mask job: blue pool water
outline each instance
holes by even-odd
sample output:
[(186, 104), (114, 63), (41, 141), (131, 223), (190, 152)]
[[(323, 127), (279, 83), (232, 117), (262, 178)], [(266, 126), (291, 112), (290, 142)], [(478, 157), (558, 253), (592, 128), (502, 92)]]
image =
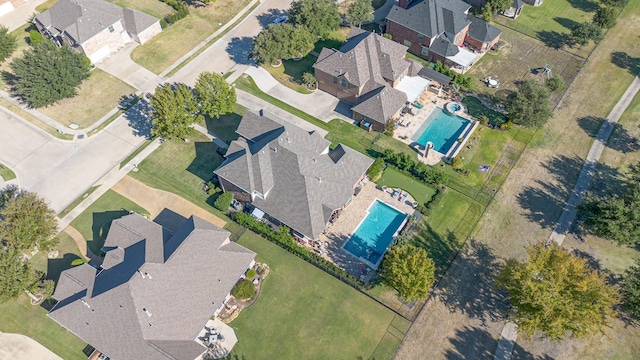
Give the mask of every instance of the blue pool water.
[(370, 206), (369, 213), (361, 223), (351, 237), (344, 245), (344, 249), (357, 257), (365, 259), (376, 266), (386, 251), (388, 246), (393, 241), (393, 236), (403, 223), (407, 216), (406, 214), (378, 200), (377, 200)]
[(434, 149), (442, 154), (446, 154), (459, 138), (470, 121), (461, 117), (447, 113), (442, 108), (435, 108), (429, 116), (412, 137), (413, 140), (424, 146), (430, 140), (434, 145)]

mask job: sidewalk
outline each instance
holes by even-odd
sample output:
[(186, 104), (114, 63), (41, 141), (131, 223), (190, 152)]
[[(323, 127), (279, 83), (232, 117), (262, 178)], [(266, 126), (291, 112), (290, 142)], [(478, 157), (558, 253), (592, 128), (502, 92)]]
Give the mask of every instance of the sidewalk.
[(36, 11), (35, 8), (48, 0), (31, 0), (10, 12), (0, 17), (0, 23), (9, 29), (10, 32), (26, 24), (31, 15)]

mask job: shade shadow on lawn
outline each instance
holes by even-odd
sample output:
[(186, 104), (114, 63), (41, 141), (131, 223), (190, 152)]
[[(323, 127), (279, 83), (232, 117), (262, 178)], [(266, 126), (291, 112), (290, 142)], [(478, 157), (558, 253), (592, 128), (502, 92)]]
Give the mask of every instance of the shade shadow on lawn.
[(611, 54), (611, 62), (617, 66), (624, 69), (628, 69), (632, 75), (636, 75), (640, 74), (640, 57), (633, 57), (625, 52), (618, 51)]
[(87, 239), (88, 245), (93, 252), (95, 254), (99, 255), (111, 225), (112, 221), (128, 214), (129, 214), (129, 211), (123, 209), (121, 210), (98, 212), (94, 212), (92, 215), (92, 231), (93, 237), (91, 240)]
[(222, 158), (216, 152), (218, 147), (212, 142), (196, 142), (194, 143), (196, 158), (191, 162), (187, 168), (187, 171), (205, 181), (207, 181), (213, 177), (213, 172), (218, 166), (222, 162)]
[(72, 253), (66, 253), (60, 258), (47, 259), (47, 265), (46, 278), (53, 280), (57, 284), (59, 278), (62, 271), (71, 268), (71, 263), (75, 260), (81, 258), (77, 255)]
[[(637, 137), (633, 135), (626, 129), (624, 124), (617, 123), (611, 135), (606, 144), (606, 147), (627, 154), (625, 153), (635, 152), (640, 150), (640, 144)], [(595, 138), (603, 123), (607, 119), (591, 116), (587, 116), (578, 119), (578, 125), (590, 136)]]

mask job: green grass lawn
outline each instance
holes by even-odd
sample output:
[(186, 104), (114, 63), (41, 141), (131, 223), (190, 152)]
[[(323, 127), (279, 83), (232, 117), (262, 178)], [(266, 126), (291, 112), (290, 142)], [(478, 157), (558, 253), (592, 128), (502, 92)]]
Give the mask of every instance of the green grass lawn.
[(434, 189), (426, 185), (422, 182), (420, 182), (411, 177), (406, 175), (391, 167), (388, 167), (384, 172), (381, 178), (376, 183), (381, 186), (385, 185), (391, 188), (399, 188), (406, 191), (418, 202), (422, 204), (430, 200), (435, 193)]
[(515, 27), (526, 27), (530, 31), (536, 33), (538, 38), (544, 41), (546, 37), (550, 36), (554, 33), (566, 34), (570, 33), (571, 29), (575, 24), (585, 22), (591, 22), (594, 13), (598, 7), (598, 2), (587, 0), (574, 0), (570, 1), (558, 0), (547, 0), (537, 7), (526, 5), (517, 19), (508, 21), (516, 24)]
[(216, 1), (206, 6), (194, 7), (189, 7), (190, 15), (169, 26), (142, 46), (137, 47), (130, 56), (133, 60), (153, 72), (159, 74), (173, 64), (230, 20), (248, 4), (251, 0), (238, 0), (236, 1)]
[(266, 70), (277, 80), (282, 84), (292, 89), (304, 94), (312, 93), (306, 87), (303, 82), (303, 74), (308, 72), (309, 73), (314, 74), (313, 65), (317, 59), (317, 56), (309, 54), (299, 60), (284, 60), (281, 65), (277, 67), (267, 64), (261, 66)]
[(488, 119), (488, 123), (495, 126), (498, 126), (505, 122), (506, 122), (506, 117), (502, 114), (496, 111), (490, 109), (483, 105), (480, 100), (475, 97), (471, 96), (465, 96), (462, 100), (462, 102), (467, 108), (470, 115), (476, 118), (478, 118), (485, 115)]
[(35, 8), (36, 12), (41, 13), (47, 10), (53, 6), (59, 0), (48, 0), (43, 3), (39, 5)]
[(238, 139), (238, 134), (235, 132), (239, 124), (242, 117), (246, 111), (246, 108), (236, 103), (234, 111), (233, 113), (221, 115), (220, 117), (216, 118), (205, 117), (205, 123), (203, 125), (213, 134), (228, 144), (232, 141)]
[(112, 221), (125, 215), (132, 211), (142, 214), (149, 214), (146, 210), (135, 203), (112, 190), (109, 190), (75, 219), (70, 224), (82, 234), (93, 253), (99, 255)]
[(11, 180), (16, 178), (16, 176), (14, 172), (8, 167), (0, 163), (0, 177), (2, 177), (2, 179), (6, 181)]
[(52, 259), (48, 259), (47, 253), (41, 251), (35, 254), (31, 259), (31, 263), (34, 269), (46, 273), (46, 277), (57, 282), (61, 272), (71, 267), (71, 262), (76, 259), (80, 258), (84, 258), (73, 239), (70, 235), (63, 231), (57, 235), (60, 243), (53, 249), (59, 251), (59, 257)]
[(73, 201), (72, 203), (59, 213), (58, 212), (58, 217), (62, 219), (63, 218), (89, 196), (92, 193), (100, 187), (98, 186), (94, 186), (90, 188), (85, 192), (85, 193)]
[(134, 9), (155, 17), (161, 19), (172, 12), (174, 10), (170, 6), (158, 0), (106, 0), (121, 7)]
[(395, 314), (356, 290), (253, 233), (247, 231), (237, 242), (258, 253), (258, 261), (266, 262), (271, 268), (270, 274), (263, 284), (260, 295), (256, 303), (242, 312), (231, 324), (240, 340), (232, 352), (239, 357), (253, 360), (264, 359), (370, 359), (379, 344), (381, 348), (374, 359), (381, 360), (388, 359), (399, 343), (399, 339), (386, 334), (392, 333), (401, 338), (409, 325), (400, 318), (394, 321)]

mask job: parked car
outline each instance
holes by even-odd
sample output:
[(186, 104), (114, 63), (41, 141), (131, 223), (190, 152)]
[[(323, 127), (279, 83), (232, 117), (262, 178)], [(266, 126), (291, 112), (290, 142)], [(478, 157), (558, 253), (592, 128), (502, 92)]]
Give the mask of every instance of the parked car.
[(276, 18), (272, 21), (273, 24), (277, 24), (284, 23), (288, 22), (289, 19), (287, 15), (283, 15)]

